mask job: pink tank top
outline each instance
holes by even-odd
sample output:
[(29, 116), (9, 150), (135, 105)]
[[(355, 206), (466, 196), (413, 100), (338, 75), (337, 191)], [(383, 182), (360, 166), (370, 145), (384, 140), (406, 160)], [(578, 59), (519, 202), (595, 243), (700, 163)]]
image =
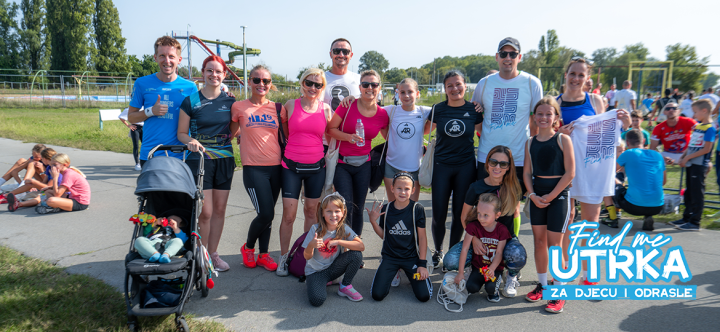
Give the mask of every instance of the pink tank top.
[[(309, 113), (304, 110), (301, 105), (301, 99), (296, 99), (291, 117), (288, 120), (289, 137), (285, 152), (285, 157), (299, 163), (310, 164), (315, 163), (324, 157), (323, 135), (325, 134), (327, 122), (324, 113), (324, 104), (321, 100), (315, 113)], [(282, 162), (283, 168), (288, 168), (286, 164)]]

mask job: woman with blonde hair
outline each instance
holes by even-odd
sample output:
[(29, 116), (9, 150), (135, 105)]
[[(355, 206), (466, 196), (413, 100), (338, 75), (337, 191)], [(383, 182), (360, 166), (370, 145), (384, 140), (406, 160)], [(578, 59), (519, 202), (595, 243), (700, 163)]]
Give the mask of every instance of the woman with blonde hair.
[[(50, 172), (53, 179), (52, 184), (42, 189), (47, 197), (47, 201), (36, 207), (36, 212), (42, 214), (64, 211), (81, 211), (87, 209), (90, 203), (91, 193), (89, 184), (84, 173), (75, 167), (70, 166), (70, 159), (68, 155), (63, 153), (58, 153), (52, 157), (51, 168)], [(59, 181), (59, 174), (62, 174), (62, 182)]]

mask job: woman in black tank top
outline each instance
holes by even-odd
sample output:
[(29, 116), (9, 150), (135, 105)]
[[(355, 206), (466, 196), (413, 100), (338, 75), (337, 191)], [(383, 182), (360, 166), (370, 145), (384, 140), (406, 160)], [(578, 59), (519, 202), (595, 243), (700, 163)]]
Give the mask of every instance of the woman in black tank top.
[[(534, 250), (536, 269), (538, 274), (539, 284), (534, 290), (526, 295), (526, 299), (531, 302), (541, 301), (543, 287), (547, 285), (547, 275), (549, 259), (548, 249), (553, 246), (562, 247), (563, 235), (566, 231), (570, 220), (570, 198), (568, 194), (568, 188), (574, 176), (575, 170), (575, 163), (572, 143), (569, 136), (557, 133), (560, 119), (560, 107), (555, 99), (551, 97), (545, 97), (539, 101), (534, 110), (534, 120), (539, 129), (538, 135), (527, 141), (525, 153), (524, 183), (527, 189), (530, 207), (530, 217), (534, 240)], [(564, 305), (564, 300), (554, 300), (548, 302), (546, 310), (555, 313), (561, 312)]]

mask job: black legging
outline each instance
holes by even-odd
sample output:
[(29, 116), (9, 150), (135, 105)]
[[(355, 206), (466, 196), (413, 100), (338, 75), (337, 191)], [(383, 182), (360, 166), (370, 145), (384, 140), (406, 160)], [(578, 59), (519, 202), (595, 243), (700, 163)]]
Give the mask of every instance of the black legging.
[(368, 192), (371, 172), (371, 166), (369, 161), (358, 167), (342, 163), (337, 164), (333, 182), (336, 190), (346, 200), (348, 218), (346, 222), (358, 236), (362, 236), (363, 224), (363, 214), (366, 197)]
[(142, 142), (143, 132), (143, 126), (141, 125), (134, 125), (137, 127), (136, 130), (130, 130), (130, 135), (132, 140), (133, 148), (133, 156), (136, 164), (140, 163), (139, 162), (139, 157), (140, 143)]
[(308, 299), (313, 306), (317, 307), (323, 304), (327, 297), (327, 283), (342, 276), (341, 286), (349, 286), (360, 267), (362, 262), (362, 253), (358, 251), (348, 250), (337, 257), (329, 267), (324, 270), (316, 272), (307, 276), (306, 280)]
[(461, 217), (465, 196), (471, 183), (475, 182), (476, 175), (475, 160), (473, 160), (460, 165), (446, 165), (435, 161), (432, 178), (432, 233), (436, 251), (442, 250), (444, 237), (446, 232), (445, 223), (447, 216), (449, 199), (452, 193), (452, 219), (449, 248), (460, 241), (463, 234), (463, 228), (461, 222)]
[(257, 241), (259, 240), (259, 253), (267, 253), (271, 234), (271, 226), (275, 213), (274, 208), (280, 193), (281, 187), (281, 174), (282, 166), (277, 165), (275, 166), (244, 166), (243, 171), (243, 183), (254, 207), (256, 209), (257, 215), (251, 223), (248, 232), (246, 247), (248, 249), (254, 249)]

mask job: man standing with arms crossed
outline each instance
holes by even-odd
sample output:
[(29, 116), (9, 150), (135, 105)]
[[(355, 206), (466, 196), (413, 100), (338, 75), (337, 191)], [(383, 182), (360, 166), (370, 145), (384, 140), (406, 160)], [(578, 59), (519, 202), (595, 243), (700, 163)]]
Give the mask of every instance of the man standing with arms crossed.
[[(140, 152), (140, 161), (141, 167), (147, 161), (149, 151), (158, 145), (183, 145), (177, 138), (177, 131), (180, 105), (185, 97), (198, 91), (194, 83), (177, 75), (178, 64), (182, 61), (180, 44), (175, 38), (164, 36), (157, 39), (154, 45), (154, 59), (161, 69), (157, 73), (139, 78), (135, 82), (133, 96), (129, 106), (128, 119), (131, 123), (145, 121), (143, 129), (143, 142)], [(180, 158), (179, 154), (168, 153), (173, 156)]]
[(325, 91), (324, 102), (330, 105), (333, 111), (337, 108), (342, 100), (349, 96), (354, 96), (356, 99), (360, 97), (360, 92), (359, 88), (360, 82), (360, 75), (356, 73), (348, 71), (349, 62), (353, 56), (352, 47), (349, 41), (343, 38), (338, 38), (331, 43), (330, 56), (332, 60), (332, 66), (330, 70), (325, 73), (327, 84)]
[(637, 95), (635, 91), (631, 90), (632, 85), (631, 81), (627, 80), (623, 82), (623, 90), (619, 91), (615, 93), (614, 100), (613, 104), (615, 109), (624, 109), (630, 113), (636, 109), (636, 105)]

